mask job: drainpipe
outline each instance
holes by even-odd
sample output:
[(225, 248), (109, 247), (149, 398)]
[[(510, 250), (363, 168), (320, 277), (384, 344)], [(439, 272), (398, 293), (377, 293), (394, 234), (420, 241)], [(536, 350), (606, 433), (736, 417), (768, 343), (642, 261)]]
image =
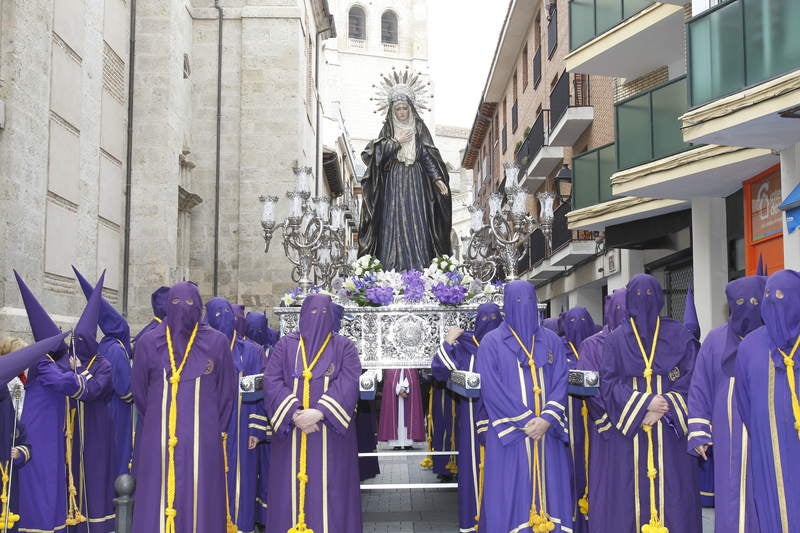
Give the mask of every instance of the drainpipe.
[(213, 274), (212, 294), (217, 296), (218, 292), (219, 273), (218, 264), (219, 255), (220, 193), (221, 141), (221, 99), (222, 77), (223, 30), (223, 12), (218, 0), (215, 0), (214, 6), (218, 12), (218, 46), (217, 91), (216, 114), (216, 145), (215, 170), (214, 247)]
[[(322, 172), (320, 158), (321, 160), (321, 127), (320, 123), (321, 117), (321, 103), (319, 95), (320, 81), (319, 77), (321, 48), (322, 39), (319, 37), (324, 33), (332, 33), (331, 37), (335, 37), (334, 21), (332, 15), (328, 15), (328, 19), (326, 27), (317, 31), (315, 38), (315, 86), (316, 108), (316, 139), (315, 172), (316, 176), (315, 183), (315, 196), (319, 196), (319, 189)], [(327, 1), (325, 7), (327, 11)]]
[(133, 118), (133, 95), (135, 64), (135, 33), (136, 11), (136, 0), (130, 1), (129, 55), (128, 60), (129, 66), (128, 81), (127, 132), (125, 194), (124, 228), (123, 241), (123, 250), (122, 311), (123, 315), (128, 316), (130, 272), (130, 238), (131, 204), (132, 173), (131, 164), (132, 160)]

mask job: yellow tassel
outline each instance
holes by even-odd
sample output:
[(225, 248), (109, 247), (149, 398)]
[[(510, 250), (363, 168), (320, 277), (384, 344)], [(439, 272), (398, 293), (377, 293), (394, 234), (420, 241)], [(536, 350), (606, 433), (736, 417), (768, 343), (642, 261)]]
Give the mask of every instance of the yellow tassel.
[(589, 498), (583, 497), (578, 500), (578, 505), (580, 513), (584, 515), (588, 515), (589, 511), (589, 504), (588, 499)]
[(432, 457), (430, 456), (426, 456), (420, 463), (420, 467), (425, 468), (427, 469), (432, 468), (433, 464)]
[(450, 471), (454, 475), (458, 473), (458, 468), (456, 463), (454, 462), (452, 458), (451, 459), (446, 466), (446, 469)]

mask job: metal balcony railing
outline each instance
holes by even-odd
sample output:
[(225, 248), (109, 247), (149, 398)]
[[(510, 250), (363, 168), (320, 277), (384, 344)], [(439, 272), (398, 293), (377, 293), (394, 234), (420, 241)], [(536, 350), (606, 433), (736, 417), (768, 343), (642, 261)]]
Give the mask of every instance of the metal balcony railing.
[(590, 105), (590, 97), (589, 76), (582, 74), (572, 74), (564, 72), (550, 93), (550, 111), (551, 123), (553, 126), (557, 125), (569, 107), (581, 107)]
[(676, 79), (628, 98), (615, 105), (616, 121), (616, 140), (618, 168), (625, 169), (681, 152), (696, 146), (683, 141), (679, 117), (688, 110), (686, 76)]
[(520, 175), (524, 175), (527, 168), (545, 144), (545, 129), (549, 124), (549, 110), (543, 110), (534, 122), (524, 141), (515, 155), (515, 160), (520, 169)]
[(570, 29), (570, 49), (574, 50), (629, 18), (655, 2), (651, 0), (570, 0), (569, 5)]
[(800, 33), (797, 26), (800, 19), (800, 3), (796, 0), (733, 0), (719, 5), (688, 21), (689, 103), (692, 108), (800, 68)]
[(610, 178), (617, 169), (615, 143), (611, 143), (583, 153), (573, 157), (573, 179), (572, 192), (574, 209), (580, 209), (608, 201), (612, 199)]

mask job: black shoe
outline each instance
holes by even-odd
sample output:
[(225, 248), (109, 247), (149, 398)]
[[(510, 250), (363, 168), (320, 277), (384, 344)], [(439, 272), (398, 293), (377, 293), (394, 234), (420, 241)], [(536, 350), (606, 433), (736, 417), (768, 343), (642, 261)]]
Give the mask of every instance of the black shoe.
[(398, 450), (398, 451), (402, 449), (400, 446), (395, 446), (394, 445), (393, 450)]
[(407, 450), (413, 450), (413, 446), (406, 446), (402, 449)]

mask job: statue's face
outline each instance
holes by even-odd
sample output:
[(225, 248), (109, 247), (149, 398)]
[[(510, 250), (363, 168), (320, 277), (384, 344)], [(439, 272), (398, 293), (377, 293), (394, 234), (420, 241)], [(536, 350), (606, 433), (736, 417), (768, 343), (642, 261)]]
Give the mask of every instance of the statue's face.
[(408, 120), (410, 112), (409, 106), (403, 102), (399, 102), (394, 105), (393, 109), (395, 117), (398, 121), (404, 122)]

